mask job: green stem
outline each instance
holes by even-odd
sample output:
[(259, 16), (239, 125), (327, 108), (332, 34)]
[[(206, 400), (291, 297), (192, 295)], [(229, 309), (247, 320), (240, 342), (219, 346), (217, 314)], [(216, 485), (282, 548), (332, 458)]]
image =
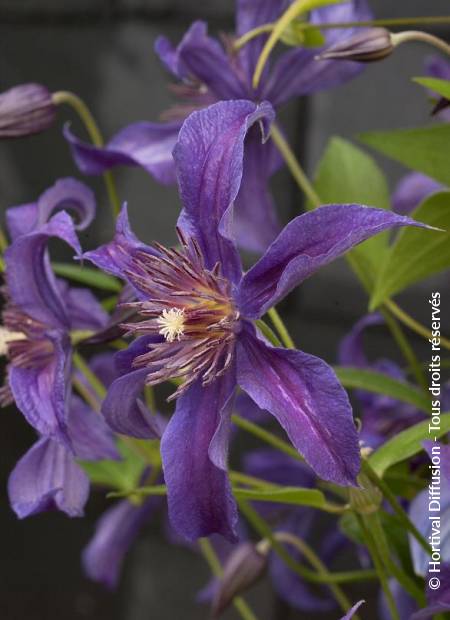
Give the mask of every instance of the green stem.
[(257, 488), (278, 488), (278, 486), (265, 480), (239, 472), (229, 470), (229, 477), (233, 483), (241, 484)]
[(424, 392), (428, 394), (428, 385), (425, 373), (416, 356), (409, 342), (405, 336), (400, 326), (387, 309), (381, 308), (380, 311), (395, 341), (406, 361), (418, 384), (424, 391)]
[(294, 560), (281, 543), (277, 541), (271, 529), (264, 519), (255, 511), (247, 501), (242, 499), (238, 501), (241, 511), (261, 538), (270, 541), (272, 548), (286, 564), (290, 569), (302, 578), (312, 583), (321, 584), (329, 584), (350, 583), (376, 579), (377, 576), (374, 570), (366, 570), (346, 571), (329, 573), (326, 575), (320, 574), (305, 567)]
[(415, 582), (399, 567), (391, 557), (390, 549), (378, 513), (374, 513), (364, 517), (367, 525), (377, 543), (380, 556), (386, 569), (399, 583), (417, 602), (421, 608), (425, 605), (425, 598), (423, 589), (419, 588)]
[(273, 307), (267, 312), (272, 322), (280, 337), (282, 342), (286, 348), (295, 349), (295, 345), (287, 329), (277, 311), (275, 307)]
[[(84, 125), (94, 146), (99, 147), (104, 146), (104, 141), (98, 126), (94, 118), (89, 109), (82, 99), (75, 94), (67, 91), (59, 91), (53, 94), (52, 98), (55, 105), (65, 104), (70, 106), (77, 114)], [(105, 184), (111, 207), (114, 218), (119, 214), (120, 208), (120, 203), (112, 173), (108, 171), (103, 174)]]
[[(427, 340), (431, 339), (433, 337), (431, 331), (417, 321), (403, 310), (392, 300), (388, 300), (384, 302), (384, 304), (394, 316), (406, 326)], [(443, 347), (450, 350), (450, 340), (442, 336), (441, 335), (440, 342)]]
[(273, 123), (271, 127), (270, 135), (275, 144), (286, 163), (293, 177), (301, 190), (307, 198), (315, 207), (320, 206), (321, 201), (313, 186), (306, 175), (298, 161), (290, 146), (277, 126)]
[(80, 395), (92, 409), (92, 410), (96, 412), (100, 412), (101, 404), (99, 400), (93, 395), (85, 384), (76, 377), (73, 377), (72, 381), (73, 385), (76, 389)]
[[(306, 30), (313, 28), (319, 28), (322, 30), (339, 28), (372, 27), (381, 27), (418, 26), (424, 26), (443, 25), (450, 24), (450, 16), (425, 16), (422, 17), (381, 19), (353, 22), (339, 22), (319, 24), (306, 22), (301, 24), (296, 24), (300, 28)], [(234, 48), (238, 50), (255, 38), (263, 34), (270, 33), (274, 29), (275, 23), (267, 23), (249, 31), (235, 41)]]
[[(197, 541), (200, 549), (214, 576), (220, 578), (223, 573), (221, 564), (210, 542), (207, 538), (202, 538)], [(243, 598), (239, 597), (234, 597), (233, 602), (234, 606), (243, 620), (257, 620), (257, 618)]]
[(279, 347), (283, 346), (281, 342), (273, 331), (263, 320), (259, 319), (255, 321), (255, 323), (262, 333), (274, 346)]
[(252, 434), (266, 443), (295, 459), (301, 461), (303, 460), (301, 456), (293, 446), (278, 437), (272, 433), (249, 421), (236, 414), (232, 415), (232, 422), (240, 428)]
[(373, 539), (371, 530), (366, 525), (364, 519), (357, 515), (357, 517), (364, 535), (366, 545), (370, 554), (382, 588), (385, 595), (386, 600), (392, 619), (393, 620), (400, 620), (400, 618), (393, 595), (389, 587), (387, 576), (385, 572), (384, 567), (378, 552), (378, 541)]
[(379, 488), (385, 498), (389, 503), (404, 527), (411, 533), (426, 552), (427, 554), (431, 554), (431, 548), (425, 539), (410, 520), (395, 496), (392, 492), (389, 487), (375, 472), (367, 461), (363, 459), (362, 462), (362, 469), (373, 483)]
[(74, 352), (72, 358), (74, 366), (81, 372), (91, 386), (94, 391), (101, 401), (105, 398), (107, 391), (105, 387), (102, 383), (92, 371), (89, 367), (87, 363), (84, 359), (78, 352)]
[[(305, 541), (289, 532), (278, 532), (273, 536), (277, 541), (289, 544), (296, 548), (306, 559), (313, 569), (317, 570), (317, 574), (327, 578), (330, 574), (325, 565), (314, 551)], [(350, 609), (351, 603), (339, 585), (330, 583), (329, 587), (335, 598), (345, 613)], [(358, 620), (358, 616), (354, 615), (354, 619)]]
[(391, 40), (394, 46), (397, 46), (406, 42), (420, 42), (425, 43), (434, 47), (447, 55), (450, 55), (450, 45), (438, 37), (422, 31), (403, 31), (405, 32), (395, 33), (391, 35)]

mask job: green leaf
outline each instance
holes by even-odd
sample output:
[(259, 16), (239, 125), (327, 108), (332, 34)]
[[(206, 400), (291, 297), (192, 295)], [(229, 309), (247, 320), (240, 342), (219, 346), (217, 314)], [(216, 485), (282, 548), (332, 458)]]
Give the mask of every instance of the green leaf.
[[(370, 464), (378, 476), (382, 477), (385, 471), (393, 465), (411, 457), (423, 450), (422, 443), (425, 440), (430, 439), (429, 420), (419, 423), (400, 433), (388, 441), (372, 454), (369, 459)], [(438, 438), (450, 431), (450, 413), (445, 413), (440, 415), (440, 431), (432, 431), (432, 438)]]
[(115, 278), (96, 269), (80, 265), (75, 265), (67, 263), (60, 263), (56, 262), (52, 264), (55, 273), (60, 276), (91, 287), (113, 292), (120, 292), (122, 287), (119, 281)]
[[(384, 175), (372, 158), (362, 150), (351, 143), (339, 137), (332, 137), (316, 170), (314, 186), (323, 204), (332, 203), (359, 203), (385, 209), (390, 209), (389, 189)], [(362, 272), (365, 281), (370, 289), (388, 246), (389, 233), (381, 233), (361, 244), (347, 255), (358, 265), (358, 273)]]
[(88, 475), (92, 483), (101, 486), (125, 492), (128, 492), (136, 488), (139, 484), (140, 478), (146, 465), (146, 460), (143, 455), (134, 450), (125, 440), (121, 439), (116, 443), (123, 460), (117, 461), (110, 460), (96, 461), (79, 461), (80, 465)]
[(319, 47), (325, 44), (325, 38), (319, 28), (304, 28), (305, 21), (295, 20), (294, 19), (284, 31), (281, 37), (282, 42), (291, 46), (314, 47)]
[(376, 308), (391, 296), (402, 291), (411, 285), (450, 267), (450, 192), (442, 192), (431, 196), (422, 203), (411, 216), (417, 220), (446, 231), (433, 231), (411, 227), (404, 227), (399, 233), (386, 258), (377, 280), (370, 304), (371, 311)]
[(450, 123), (441, 123), (437, 125), (410, 129), (365, 133), (360, 135), (359, 139), (376, 150), (412, 169), (423, 173), (446, 185), (450, 185), (450, 168), (449, 164), (450, 148)]
[(413, 81), (429, 89), (447, 99), (450, 99), (450, 80), (426, 77), (418, 77), (413, 79)]
[(253, 489), (248, 489), (234, 488), (233, 493), (237, 499), (254, 500), (260, 501), (281, 503), (307, 506), (325, 509), (328, 503), (324, 495), (321, 491), (314, 489), (291, 487), (281, 487), (283, 488)]
[(338, 378), (344, 387), (351, 389), (362, 389), (367, 391), (386, 395), (403, 402), (413, 405), (423, 412), (430, 413), (430, 401), (426, 395), (413, 386), (405, 382), (399, 381), (385, 374), (376, 371), (368, 370), (364, 370), (348, 367), (333, 367), (336, 373)]

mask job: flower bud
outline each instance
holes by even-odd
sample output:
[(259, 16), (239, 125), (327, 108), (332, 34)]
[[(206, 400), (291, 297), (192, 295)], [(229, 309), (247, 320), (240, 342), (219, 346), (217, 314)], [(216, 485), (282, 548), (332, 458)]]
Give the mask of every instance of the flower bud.
[(267, 552), (263, 552), (257, 549), (252, 543), (247, 542), (238, 545), (232, 552), (225, 563), (222, 576), (219, 583), (212, 605), (212, 614), (214, 618), (218, 618), (229, 605), (235, 597), (250, 587), (260, 579), (264, 573), (267, 566)]
[(359, 32), (355, 35), (332, 46), (325, 50), (315, 58), (318, 60), (348, 60), (362, 62), (371, 62), (381, 60), (391, 54), (394, 48), (390, 32), (383, 28), (371, 28)]
[(20, 85), (12, 88), (0, 94), (0, 138), (19, 137), (38, 133), (47, 129), (53, 124), (56, 114), (56, 107), (52, 99), (51, 93), (43, 86), (38, 84), (31, 83)]

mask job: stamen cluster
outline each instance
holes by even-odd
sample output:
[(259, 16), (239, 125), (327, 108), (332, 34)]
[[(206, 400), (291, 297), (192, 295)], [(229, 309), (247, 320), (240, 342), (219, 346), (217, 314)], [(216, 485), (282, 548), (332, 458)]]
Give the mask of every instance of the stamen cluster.
[(200, 247), (195, 239), (187, 239), (178, 231), (181, 247), (168, 249), (159, 244), (154, 244), (157, 255), (144, 252), (138, 252), (133, 261), (133, 268), (126, 273), (129, 278), (148, 298), (128, 305), (134, 307), (142, 318), (140, 322), (122, 325), (129, 334), (162, 336), (164, 341), (149, 345), (149, 352), (135, 358), (134, 367), (148, 367), (147, 384), (151, 386), (170, 379), (181, 378), (183, 383), (168, 400), (175, 399), (200, 377), (203, 385), (207, 385), (226, 372), (233, 359), (235, 337), (239, 327), (239, 315), (232, 302), (229, 281), (221, 276), (219, 262), (210, 271), (206, 268)]

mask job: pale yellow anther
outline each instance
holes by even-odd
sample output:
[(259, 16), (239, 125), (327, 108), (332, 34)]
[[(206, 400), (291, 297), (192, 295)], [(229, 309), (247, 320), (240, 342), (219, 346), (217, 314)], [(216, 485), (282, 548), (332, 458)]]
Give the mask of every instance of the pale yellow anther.
[(158, 332), (163, 335), (168, 342), (172, 342), (176, 339), (180, 339), (184, 332), (185, 313), (183, 309), (175, 308), (164, 309), (160, 317), (158, 317), (157, 321), (161, 328)]
[(8, 343), (19, 340), (24, 340), (28, 337), (24, 333), (20, 332), (11, 331), (3, 327), (0, 327), (0, 356), (6, 356), (8, 353)]

